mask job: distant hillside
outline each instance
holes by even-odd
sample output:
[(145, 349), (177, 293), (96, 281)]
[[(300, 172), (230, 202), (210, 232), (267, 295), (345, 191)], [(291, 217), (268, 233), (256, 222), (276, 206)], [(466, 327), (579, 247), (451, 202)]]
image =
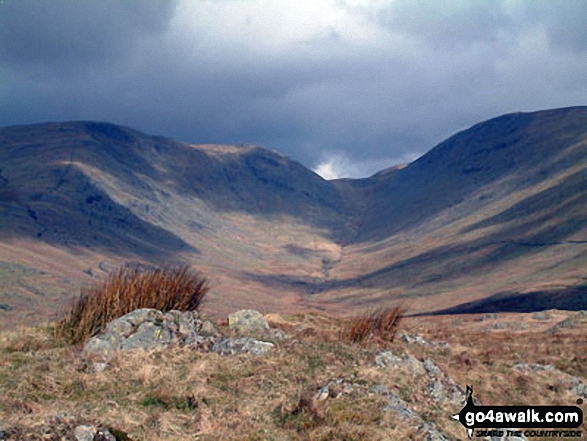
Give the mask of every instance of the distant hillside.
[(572, 108), (505, 115), (474, 126), (447, 139), (410, 165), (385, 170), (368, 179), (327, 181), (283, 155), (254, 146), (191, 145), (105, 123), (86, 122), (54, 123), (0, 128), (0, 322), (29, 321), (45, 317), (78, 292), (80, 284), (93, 282), (124, 261), (160, 264), (189, 263), (209, 274), (213, 284), (209, 309), (223, 312), (236, 306), (264, 305), (277, 310), (329, 309), (334, 311), (392, 301), (406, 301), (414, 312), (442, 310), (498, 294), (512, 296), (539, 291), (542, 299), (587, 284), (587, 107)]

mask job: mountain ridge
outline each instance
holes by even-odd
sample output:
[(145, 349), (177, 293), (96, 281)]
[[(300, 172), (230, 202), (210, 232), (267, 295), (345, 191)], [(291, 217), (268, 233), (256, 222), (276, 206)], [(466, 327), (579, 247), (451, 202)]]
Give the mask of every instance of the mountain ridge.
[[(584, 278), (580, 269), (587, 261), (587, 106), (503, 115), (454, 134), (408, 166), (383, 170), (368, 178), (328, 181), (284, 155), (256, 146), (193, 145), (158, 136), (148, 136), (127, 127), (88, 121), (0, 127), (0, 238), (0, 262), (10, 269), (14, 263), (33, 270), (33, 289), (20, 279), (0, 286), (0, 303), (12, 307), (0, 313), (6, 317), (45, 308), (40, 291), (59, 304), (72, 296), (71, 285), (89, 283), (123, 261), (157, 264), (187, 263), (201, 269), (218, 283), (210, 308), (221, 312), (234, 305), (247, 306), (255, 300), (277, 309), (325, 309), (335, 311), (408, 299), (415, 313), (440, 310), (483, 299), (500, 292), (546, 291), (582, 285)], [(78, 262), (67, 271), (68, 287), (60, 281), (65, 271), (51, 270), (48, 261), (55, 254)], [(50, 296), (42, 286), (55, 286)]]

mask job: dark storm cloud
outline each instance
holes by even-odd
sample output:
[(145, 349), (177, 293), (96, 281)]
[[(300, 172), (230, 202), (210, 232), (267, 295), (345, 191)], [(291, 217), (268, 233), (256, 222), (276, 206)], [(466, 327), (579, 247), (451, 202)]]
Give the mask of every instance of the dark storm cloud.
[(145, 1), (6, 0), (0, 7), (0, 125), (47, 120), (89, 119), (110, 121), (192, 142), (256, 143), (280, 150), (311, 167), (331, 168), (332, 174), (365, 175), (396, 162), (411, 160), (454, 132), (476, 122), (505, 112), (587, 104), (587, 87), (583, 78), (587, 67), (586, 4), (583, 0), (562, 2), (532, 1), (473, 1), (429, 2), (408, 0), (382, 1), (243, 2), (238, 0), (165, 2)]
[(125, 56), (136, 40), (144, 36), (161, 32), (166, 29), (175, 9), (175, 2), (130, 0), (45, 0), (39, 1), (17, 0), (5, 0), (0, 7), (0, 61), (15, 66), (31, 66), (42, 64), (54, 69), (60, 68), (69, 69), (91, 62), (114, 62), (117, 57)]

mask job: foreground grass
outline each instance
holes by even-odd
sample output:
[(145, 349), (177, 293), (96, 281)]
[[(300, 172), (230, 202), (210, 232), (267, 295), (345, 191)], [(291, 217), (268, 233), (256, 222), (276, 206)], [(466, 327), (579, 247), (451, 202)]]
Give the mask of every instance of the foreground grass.
[[(417, 327), (419, 334), (442, 339), (450, 344), (439, 348), (396, 342), (375, 341), (359, 345), (343, 343), (339, 338), (342, 322), (329, 317), (305, 316), (276, 317), (276, 324), (295, 338), (279, 343), (271, 355), (256, 358), (247, 356), (225, 357), (184, 348), (119, 354), (104, 372), (90, 374), (78, 347), (68, 346), (47, 328), (24, 329), (0, 335), (0, 420), (4, 426), (35, 426), (62, 411), (121, 430), (135, 440), (231, 439), (244, 440), (421, 439), (417, 429), (385, 409), (385, 398), (372, 391), (375, 386), (383, 386), (397, 393), (427, 420), (432, 421), (451, 439), (462, 439), (465, 431), (448, 417), (461, 406), (431, 401), (427, 393), (427, 381), (424, 377), (400, 370), (378, 368), (374, 364), (375, 356), (385, 348), (398, 354), (409, 353), (419, 359), (430, 358), (459, 385), (474, 384), (477, 398), (495, 404), (574, 404), (574, 399), (557, 380), (546, 375), (531, 376), (510, 368), (518, 362), (553, 364), (562, 370), (583, 378), (587, 376), (584, 360), (585, 344), (572, 336), (526, 333), (472, 331), (465, 335), (444, 325), (437, 329)], [(330, 383), (328, 398), (316, 399), (318, 391)]]
[(165, 312), (172, 310), (187, 311), (196, 311), (202, 303), (208, 291), (208, 283), (205, 277), (187, 267), (171, 268), (156, 268), (150, 269), (122, 267), (108, 276), (102, 283), (81, 292), (80, 296), (71, 307), (63, 319), (58, 322), (55, 330), (58, 337), (67, 339), (70, 343), (82, 343), (100, 331), (111, 321), (135, 310), (141, 308), (153, 308)]

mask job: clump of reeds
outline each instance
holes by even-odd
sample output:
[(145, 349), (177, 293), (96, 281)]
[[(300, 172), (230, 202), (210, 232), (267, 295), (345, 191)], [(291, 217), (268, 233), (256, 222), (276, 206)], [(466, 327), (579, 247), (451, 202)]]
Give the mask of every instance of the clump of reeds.
[(64, 318), (57, 323), (56, 330), (57, 335), (65, 338), (72, 343), (82, 342), (94, 335), (104, 328), (107, 323), (136, 309), (143, 308), (154, 308), (164, 312), (172, 310), (193, 311), (199, 308), (209, 289), (207, 281), (204, 277), (186, 267), (170, 269), (157, 269), (121, 268), (109, 275), (103, 283), (88, 289), (82, 289), (79, 297), (67, 312)]
[(354, 317), (345, 322), (342, 327), (339, 334), (340, 339), (349, 343), (358, 343), (370, 339), (376, 338), (387, 341), (393, 341), (404, 312), (400, 306), (393, 306), (376, 309), (371, 311)]

